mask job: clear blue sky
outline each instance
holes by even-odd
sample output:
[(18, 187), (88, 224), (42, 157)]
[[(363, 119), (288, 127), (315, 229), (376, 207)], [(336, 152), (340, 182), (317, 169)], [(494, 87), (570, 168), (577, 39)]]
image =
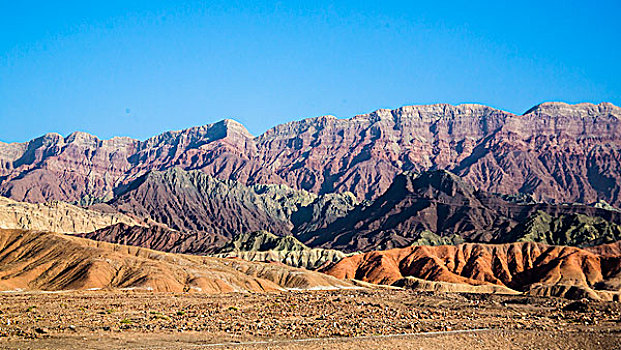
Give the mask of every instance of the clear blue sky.
[(394, 108), (411, 104), (476, 102), (519, 113), (542, 101), (597, 102), (608, 101), (621, 106), (621, 1), (345, 1), (341, 2), (255, 1), (20, 1), (0, 0), (0, 141), (24, 141), (52, 131), (66, 135), (75, 130), (87, 131), (105, 139), (118, 134), (142, 139), (164, 131), (215, 122), (224, 118), (237, 119), (256, 136), (275, 124), (330, 113), (342, 118), (383, 108)]

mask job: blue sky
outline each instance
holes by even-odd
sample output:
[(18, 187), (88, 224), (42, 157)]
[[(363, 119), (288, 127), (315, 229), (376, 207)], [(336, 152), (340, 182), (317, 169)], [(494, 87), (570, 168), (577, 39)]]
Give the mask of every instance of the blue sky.
[(621, 1), (461, 1), (344, 1), (340, 2), (296, 1), (130, 1), (32, 1), (0, 0), (0, 141), (25, 141), (51, 131), (66, 135), (78, 129), (106, 138), (118, 135), (142, 139), (169, 130), (211, 123), (224, 118), (238, 119), (256, 136), (275, 124), (328, 113), (343, 118), (383, 108), (394, 108), (411, 104), (476, 102), (519, 113), (542, 101), (595, 102), (607, 101), (621, 106)]

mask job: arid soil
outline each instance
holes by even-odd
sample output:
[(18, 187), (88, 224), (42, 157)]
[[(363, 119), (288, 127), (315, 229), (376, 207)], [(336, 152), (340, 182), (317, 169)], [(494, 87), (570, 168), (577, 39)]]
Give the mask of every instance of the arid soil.
[[(571, 301), (566, 299), (480, 294), (437, 294), (391, 289), (381, 290), (297, 291), (264, 293), (194, 294), (149, 293), (130, 291), (105, 292), (97, 291), (50, 293), (4, 293), (0, 297), (0, 348), (104, 349), (125, 348), (161, 349), (200, 348), (349, 349), (364, 347), (405, 349), (467, 347), (474, 349), (525, 348), (569, 349), (574, 348), (615, 349), (621, 344), (621, 303), (590, 301)], [(422, 332), (449, 332), (413, 335)]]

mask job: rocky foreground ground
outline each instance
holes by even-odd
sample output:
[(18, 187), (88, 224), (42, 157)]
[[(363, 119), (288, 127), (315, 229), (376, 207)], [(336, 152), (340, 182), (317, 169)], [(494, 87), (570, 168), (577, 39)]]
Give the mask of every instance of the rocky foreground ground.
[(92, 349), (137, 348), (149, 349), (206, 348), (347, 349), (361, 348), (430, 349), (468, 347), (473, 349), (526, 348), (573, 349), (621, 349), (621, 304), (617, 302), (573, 301), (557, 298), (543, 298), (481, 294), (428, 293), (399, 290), (350, 290), (335, 291), (297, 291), (268, 293), (192, 294), (151, 293), (132, 291), (109, 292), (97, 291), (50, 293), (7, 293), (0, 295), (0, 348), (40, 349)]

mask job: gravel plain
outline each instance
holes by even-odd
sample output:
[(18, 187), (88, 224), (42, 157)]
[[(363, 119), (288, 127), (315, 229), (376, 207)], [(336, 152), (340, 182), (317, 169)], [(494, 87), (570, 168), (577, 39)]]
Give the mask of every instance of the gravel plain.
[(428, 349), (450, 348), (489, 349), (509, 348), (524, 349), (619, 349), (621, 342), (621, 304), (617, 302), (577, 301), (555, 298), (482, 294), (416, 292), (403, 290), (336, 290), (332, 291), (298, 291), (267, 293), (232, 293), (219, 295), (190, 293), (175, 294), (132, 291), (97, 291), (50, 293), (5, 293), (0, 295), (0, 348), (15, 349), (196, 349), (230, 348), (311, 349), (348, 349), (361, 348)]

